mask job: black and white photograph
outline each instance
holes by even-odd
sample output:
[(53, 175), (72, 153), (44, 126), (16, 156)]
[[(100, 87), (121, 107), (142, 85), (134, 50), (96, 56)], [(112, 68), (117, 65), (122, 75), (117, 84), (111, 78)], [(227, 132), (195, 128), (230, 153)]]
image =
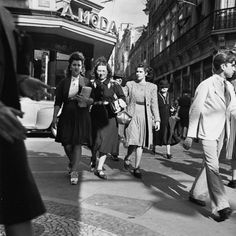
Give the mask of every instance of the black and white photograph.
[(0, 236), (200, 236), (235, 236), (236, 232), (236, 38), (236, 0), (0, 0)]

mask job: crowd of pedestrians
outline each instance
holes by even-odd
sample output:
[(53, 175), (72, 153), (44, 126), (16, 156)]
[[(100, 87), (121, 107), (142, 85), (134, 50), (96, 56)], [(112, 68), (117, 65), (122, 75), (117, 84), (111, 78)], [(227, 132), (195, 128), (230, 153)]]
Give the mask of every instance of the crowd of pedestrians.
[[(170, 102), (169, 84), (168, 80), (161, 80), (157, 85), (146, 80), (148, 69), (145, 65), (140, 64), (135, 68), (136, 79), (125, 84), (112, 77), (112, 70), (106, 58), (100, 57), (95, 61), (93, 71), (93, 81), (85, 77), (84, 55), (80, 52), (75, 52), (70, 55), (66, 77), (57, 84), (52, 125), (57, 131), (55, 141), (61, 143), (68, 158), (68, 170), (71, 185), (78, 184), (79, 174), (78, 170), (82, 154), (82, 146), (87, 146), (91, 151), (91, 159), (90, 168), (96, 176), (104, 180), (108, 178), (105, 172), (104, 163), (109, 155), (115, 160), (119, 160), (119, 143), (122, 137), (128, 150), (123, 163), (124, 168), (138, 178), (143, 177), (140, 170), (143, 148), (152, 149), (155, 154), (157, 146), (166, 145), (166, 153), (165, 158), (172, 159), (171, 146), (180, 142), (182, 137), (184, 141), (184, 148), (189, 149), (194, 139), (200, 139), (204, 153), (202, 167), (194, 182), (190, 191), (189, 201), (205, 207), (208, 194), (212, 204), (212, 211), (219, 214), (221, 220), (227, 219), (232, 212), (219, 171), (219, 156), (226, 137), (227, 141), (227, 157), (232, 159), (232, 180), (228, 183), (229, 187), (236, 188), (236, 99), (234, 81), (236, 56), (234, 52), (227, 50), (222, 50), (213, 57), (213, 75), (199, 84), (191, 105), (190, 91), (184, 91), (176, 106)], [(27, 66), (20, 66), (21, 62), (26, 62), (26, 58), (21, 58), (22, 54), (16, 56), (18, 48), (17, 41), (13, 40), (14, 25), (8, 12), (0, 6), (0, 111), (0, 224), (5, 224), (7, 235), (33, 235), (30, 220), (44, 213), (45, 209), (27, 163), (26, 152), (24, 144), (25, 134), (25, 129), (18, 120), (23, 114), (20, 110), (19, 95), (26, 96), (36, 100), (48, 95), (45, 89), (51, 88), (38, 80), (28, 75)], [(131, 118), (126, 124), (121, 126), (118, 122), (117, 113), (125, 110)], [(132, 164), (131, 155), (135, 151), (135, 160)], [(181, 127), (181, 134), (177, 128), (179, 123)], [(16, 196), (17, 188), (21, 194)], [(26, 68), (25, 72), (22, 68)]]

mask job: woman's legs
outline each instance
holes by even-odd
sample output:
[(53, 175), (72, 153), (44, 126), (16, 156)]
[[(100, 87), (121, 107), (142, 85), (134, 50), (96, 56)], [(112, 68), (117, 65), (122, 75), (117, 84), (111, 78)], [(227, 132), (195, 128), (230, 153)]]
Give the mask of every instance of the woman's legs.
[(129, 145), (131, 146), (128, 146), (127, 155), (125, 157), (125, 161), (130, 161), (130, 157), (133, 152), (136, 148), (137, 147), (133, 145)]
[(131, 164), (131, 160), (130, 157), (133, 152), (136, 148), (137, 147), (133, 145), (129, 145), (131, 146), (128, 146), (127, 154), (124, 159), (124, 169), (128, 171), (131, 171), (133, 168)]
[(107, 155), (106, 154), (102, 154), (99, 159), (98, 164), (97, 170), (102, 171), (103, 170), (103, 166), (107, 157)]
[(79, 164), (81, 160), (82, 150), (82, 149), (81, 145), (74, 145), (73, 150), (72, 148), (71, 163), (71, 171), (78, 171)]
[(166, 145), (166, 154), (167, 152), (166, 157), (167, 159), (171, 159), (173, 157), (170, 150), (171, 148), (171, 146), (170, 145)]
[(103, 179), (107, 179), (107, 177), (103, 171), (103, 166), (107, 157), (107, 154), (103, 154), (105, 153), (101, 154), (100, 155), (98, 163), (97, 170), (93, 173), (96, 175), (100, 178)]
[(79, 164), (81, 159), (82, 149), (81, 145), (74, 145), (72, 150), (71, 161), (71, 169), (70, 180), (71, 184), (75, 185), (76, 184), (78, 183), (78, 172)]
[(27, 221), (25, 222), (12, 225), (5, 226), (6, 236), (33, 236), (33, 231), (31, 221)]
[(137, 146), (139, 147), (136, 147), (135, 158), (135, 169), (133, 171), (134, 176), (138, 178), (141, 178), (142, 177), (139, 167), (140, 167), (141, 157), (142, 159), (143, 148), (141, 146)]
[(135, 169), (139, 168), (142, 156), (143, 150), (144, 149), (140, 146), (139, 145), (136, 149), (135, 156)]
[(170, 145), (166, 145), (166, 151), (167, 155), (171, 155), (170, 150)]
[(69, 165), (68, 166), (70, 170), (71, 168), (71, 162), (72, 156), (71, 158), (72, 154), (72, 149), (73, 151), (72, 145), (64, 145), (63, 148), (64, 146), (64, 150), (69, 160)]

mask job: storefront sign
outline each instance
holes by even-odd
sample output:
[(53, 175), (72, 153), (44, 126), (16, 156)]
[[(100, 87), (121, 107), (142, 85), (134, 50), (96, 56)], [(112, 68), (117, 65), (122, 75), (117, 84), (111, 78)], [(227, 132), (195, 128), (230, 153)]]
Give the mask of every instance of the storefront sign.
[(79, 8), (78, 9), (78, 13), (76, 16), (73, 12), (70, 3), (66, 3), (68, 4), (65, 4), (62, 10), (61, 15), (63, 17), (68, 17), (75, 21), (86, 25), (91, 26), (97, 29), (99, 29), (108, 33), (115, 34), (116, 36), (118, 32), (115, 21), (108, 22), (107, 18), (106, 18), (95, 13), (88, 11), (83, 10), (85, 9)]

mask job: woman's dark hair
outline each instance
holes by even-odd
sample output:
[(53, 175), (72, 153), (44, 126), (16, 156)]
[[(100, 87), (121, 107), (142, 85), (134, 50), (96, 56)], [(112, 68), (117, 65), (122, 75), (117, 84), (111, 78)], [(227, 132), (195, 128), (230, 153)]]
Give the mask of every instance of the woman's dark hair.
[(138, 67), (139, 68), (143, 68), (146, 74), (147, 73), (149, 72), (149, 67), (147, 65), (143, 64), (138, 64), (136, 67), (136, 71)]
[(71, 70), (70, 68), (73, 61), (81, 61), (82, 63), (82, 69), (81, 74), (84, 75), (85, 71), (84, 63), (85, 59), (84, 55), (82, 54), (84, 53), (78, 52), (73, 52), (70, 56), (69, 60), (68, 61), (69, 63), (67, 69), (66, 75), (69, 77), (71, 76)]
[(221, 72), (221, 65), (227, 63), (231, 63), (236, 60), (236, 56), (234, 52), (230, 50), (221, 50), (223, 51), (219, 51), (213, 58), (213, 68), (214, 72)]
[(98, 66), (106, 66), (108, 72), (107, 77), (107, 78), (111, 78), (112, 76), (112, 70), (110, 66), (107, 61), (107, 59), (103, 56), (98, 58), (97, 58), (94, 64), (94, 67), (92, 71), (92, 74), (95, 78), (96, 80), (98, 77), (97, 70)]

